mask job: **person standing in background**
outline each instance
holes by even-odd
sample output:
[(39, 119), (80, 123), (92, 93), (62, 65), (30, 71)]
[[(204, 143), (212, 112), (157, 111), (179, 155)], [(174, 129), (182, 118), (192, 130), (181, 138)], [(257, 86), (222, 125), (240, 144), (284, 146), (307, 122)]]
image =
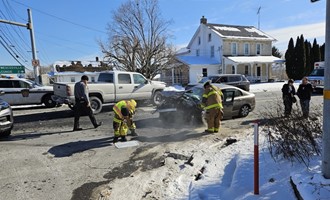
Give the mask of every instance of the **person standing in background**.
[(302, 109), (304, 119), (309, 117), (310, 103), (311, 97), (313, 90), (313, 89), (312, 85), (308, 82), (308, 78), (306, 77), (305, 76), (302, 80), (302, 82), (299, 86), (298, 91), (297, 89), (297, 94), (300, 100), (301, 109)]
[(291, 78), (290, 80), (289, 78), (288, 83), (284, 84), (282, 88), (282, 96), (285, 109), (284, 113), (285, 117), (287, 117), (291, 114), (292, 108), (292, 104), (296, 102), (294, 96), (296, 92), (295, 90), (295, 86), (294, 88), (293, 83), (294, 82)]
[(88, 79), (89, 81), (88, 76), (84, 75), (81, 77), (81, 81), (76, 83), (74, 87), (75, 104), (74, 109), (74, 126), (73, 131), (79, 131), (83, 129), (79, 127), (79, 119), (82, 114), (86, 114), (89, 116), (90, 120), (95, 128), (96, 128), (102, 125), (102, 122), (98, 123), (97, 123), (95, 118), (90, 104), (88, 86), (87, 87)]

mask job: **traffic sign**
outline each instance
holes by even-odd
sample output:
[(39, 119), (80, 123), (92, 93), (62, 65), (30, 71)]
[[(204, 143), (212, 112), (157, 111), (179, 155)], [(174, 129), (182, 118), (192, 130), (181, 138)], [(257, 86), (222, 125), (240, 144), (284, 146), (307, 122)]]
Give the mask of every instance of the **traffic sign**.
[(0, 65), (0, 74), (24, 74), (25, 72), (25, 67), (23, 66), (18, 66), (4, 65)]
[(37, 59), (33, 59), (32, 62), (32, 66), (36, 67), (40, 65), (40, 61)]

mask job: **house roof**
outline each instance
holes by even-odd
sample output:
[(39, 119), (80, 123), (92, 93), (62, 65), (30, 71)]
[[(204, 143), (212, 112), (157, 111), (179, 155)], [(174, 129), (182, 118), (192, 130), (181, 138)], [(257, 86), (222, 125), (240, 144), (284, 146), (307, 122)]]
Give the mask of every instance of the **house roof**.
[(177, 56), (178, 60), (188, 65), (201, 65), (206, 64), (213, 65), (220, 64), (220, 62), (215, 59), (209, 58), (211, 57), (203, 56)]
[(285, 62), (282, 59), (274, 56), (228, 56), (226, 58), (236, 63), (272, 63), (277, 62), (275, 63), (280, 63)]
[(245, 26), (231, 25), (217, 24), (207, 23), (206, 26), (207, 26), (218, 34), (220, 37), (225, 38), (231, 38), (235, 39), (239, 38), (246, 39), (252, 39), (267, 40), (273, 41), (277, 40), (258, 29), (253, 26)]

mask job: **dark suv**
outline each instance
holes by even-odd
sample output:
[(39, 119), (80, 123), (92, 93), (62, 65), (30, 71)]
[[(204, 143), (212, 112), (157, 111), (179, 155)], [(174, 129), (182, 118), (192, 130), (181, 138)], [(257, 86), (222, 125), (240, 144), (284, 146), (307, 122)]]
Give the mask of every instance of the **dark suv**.
[[(239, 74), (213, 74), (215, 75), (210, 75), (206, 77), (204, 77), (197, 83), (205, 83), (206, 81), (210, 81), (213, 83), (221, 83), (229, 85), (235, 86), (242, 89), (246, 91), (249, 91), (250, 87), (250, 83), (247, 78), (243, 75)], [(186, 90), (192, 87), (197, 84), (188, 84), (188, 87), (187, 85)]]

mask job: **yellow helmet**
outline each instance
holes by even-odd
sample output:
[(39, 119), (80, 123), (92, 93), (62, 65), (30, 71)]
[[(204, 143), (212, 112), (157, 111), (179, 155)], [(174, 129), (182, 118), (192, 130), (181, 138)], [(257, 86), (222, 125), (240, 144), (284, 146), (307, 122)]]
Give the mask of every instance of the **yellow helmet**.
[(132, 100), (127, 101), (128, 105), (131, 109), (135, 110), (135, 109), (137, 105), (136, 101), (134, 99), (130, 99)]

